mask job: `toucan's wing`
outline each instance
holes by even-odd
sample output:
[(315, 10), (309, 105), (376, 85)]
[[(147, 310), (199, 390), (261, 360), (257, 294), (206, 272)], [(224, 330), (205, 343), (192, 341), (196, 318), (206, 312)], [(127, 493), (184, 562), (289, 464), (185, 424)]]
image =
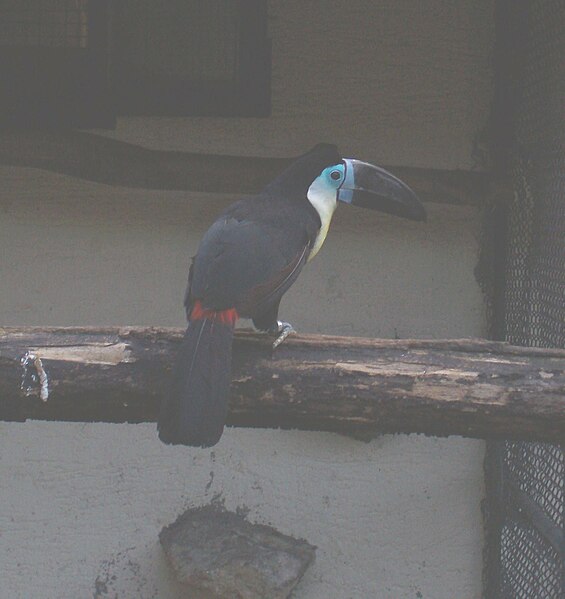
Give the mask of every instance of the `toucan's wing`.
[(256, 204), (246, 204), (241, 202), (238, 210), (225, 213), (212, 225), (203, 238), (193, 263), (190, 283), (187, 295), (187, 310), (195, 299), (200, 299), (206, 308), (220, 310), (236, 307), (242, 316), (250, 316), (263, 307), (278, 300), (295, 280), (307, 259), (309, 253), (310, 239), (305, 227), (284, 226), (284, 215), (279, 214), (279, 220), (260, 219), (261, 213)]
[(241, 299), (238, 306), (239, 312), (243, 315), (255, 315), (260, 314), (271, 307), (278, 304), (282, 296), (287, 291), (297, 278), (308, 258), (310, 251), (309, 245), (305, 245), (300, 252), (298, 252), (290, 263), (268, 280), (263, 283), (260, 283), (251, 288)]

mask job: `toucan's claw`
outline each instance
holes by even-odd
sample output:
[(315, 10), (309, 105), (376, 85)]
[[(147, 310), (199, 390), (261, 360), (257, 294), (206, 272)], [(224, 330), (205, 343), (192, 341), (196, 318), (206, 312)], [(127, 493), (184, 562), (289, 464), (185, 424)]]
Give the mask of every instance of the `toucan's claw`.
[(281, 321), (277, 321), (277, 325), (276, 330), (273, 326), (274, 331), (273, 332), (278, 336), (273, 343), (273, 350), (275, 350), (290, 334), (295, 332), (295, 330), (290, 323)]

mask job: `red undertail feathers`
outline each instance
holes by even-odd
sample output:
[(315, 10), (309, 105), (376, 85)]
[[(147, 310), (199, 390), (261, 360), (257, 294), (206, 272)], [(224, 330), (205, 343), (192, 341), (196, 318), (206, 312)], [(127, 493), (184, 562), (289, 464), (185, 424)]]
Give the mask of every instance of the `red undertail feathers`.
[(239, 317), (236, 308), (231, 308), (221, 311), (217, 311), (204, 308), (200, 300), (196, 300), (192, 308), (190, 315), (190, 321), (208, 319), (225, 325), (234, 326)]

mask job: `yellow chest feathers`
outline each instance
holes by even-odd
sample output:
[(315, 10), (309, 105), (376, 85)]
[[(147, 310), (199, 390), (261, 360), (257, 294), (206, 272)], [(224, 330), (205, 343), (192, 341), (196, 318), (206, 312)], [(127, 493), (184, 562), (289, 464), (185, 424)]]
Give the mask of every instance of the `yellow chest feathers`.
[(326, 238), (333, 214), (337, 206), (337, 199), (335, 189), (329, 189), (321, 183), (318, 186), (316, 180), (310, 187), (307, 194), (307, 198), (318, 213), (321, 221), (321, 226), (309, 256), (308, 261), (315, 257), (322, 246)]

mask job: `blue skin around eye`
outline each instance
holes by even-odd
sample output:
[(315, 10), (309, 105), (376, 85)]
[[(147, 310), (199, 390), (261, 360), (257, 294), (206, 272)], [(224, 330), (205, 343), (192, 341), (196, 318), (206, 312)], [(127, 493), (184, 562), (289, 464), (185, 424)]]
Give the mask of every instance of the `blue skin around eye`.
[[(335, 188), (339, 187), (343, 181), (345, 172), (345, 166), (342, 164), (338, 164), (325, 169), (322, 174), (324, 178), (328, 183), (330, 185)], [(333, 179), (330, 174), (335, 171), (339, 171), (341, 176), (337, 179)]]

